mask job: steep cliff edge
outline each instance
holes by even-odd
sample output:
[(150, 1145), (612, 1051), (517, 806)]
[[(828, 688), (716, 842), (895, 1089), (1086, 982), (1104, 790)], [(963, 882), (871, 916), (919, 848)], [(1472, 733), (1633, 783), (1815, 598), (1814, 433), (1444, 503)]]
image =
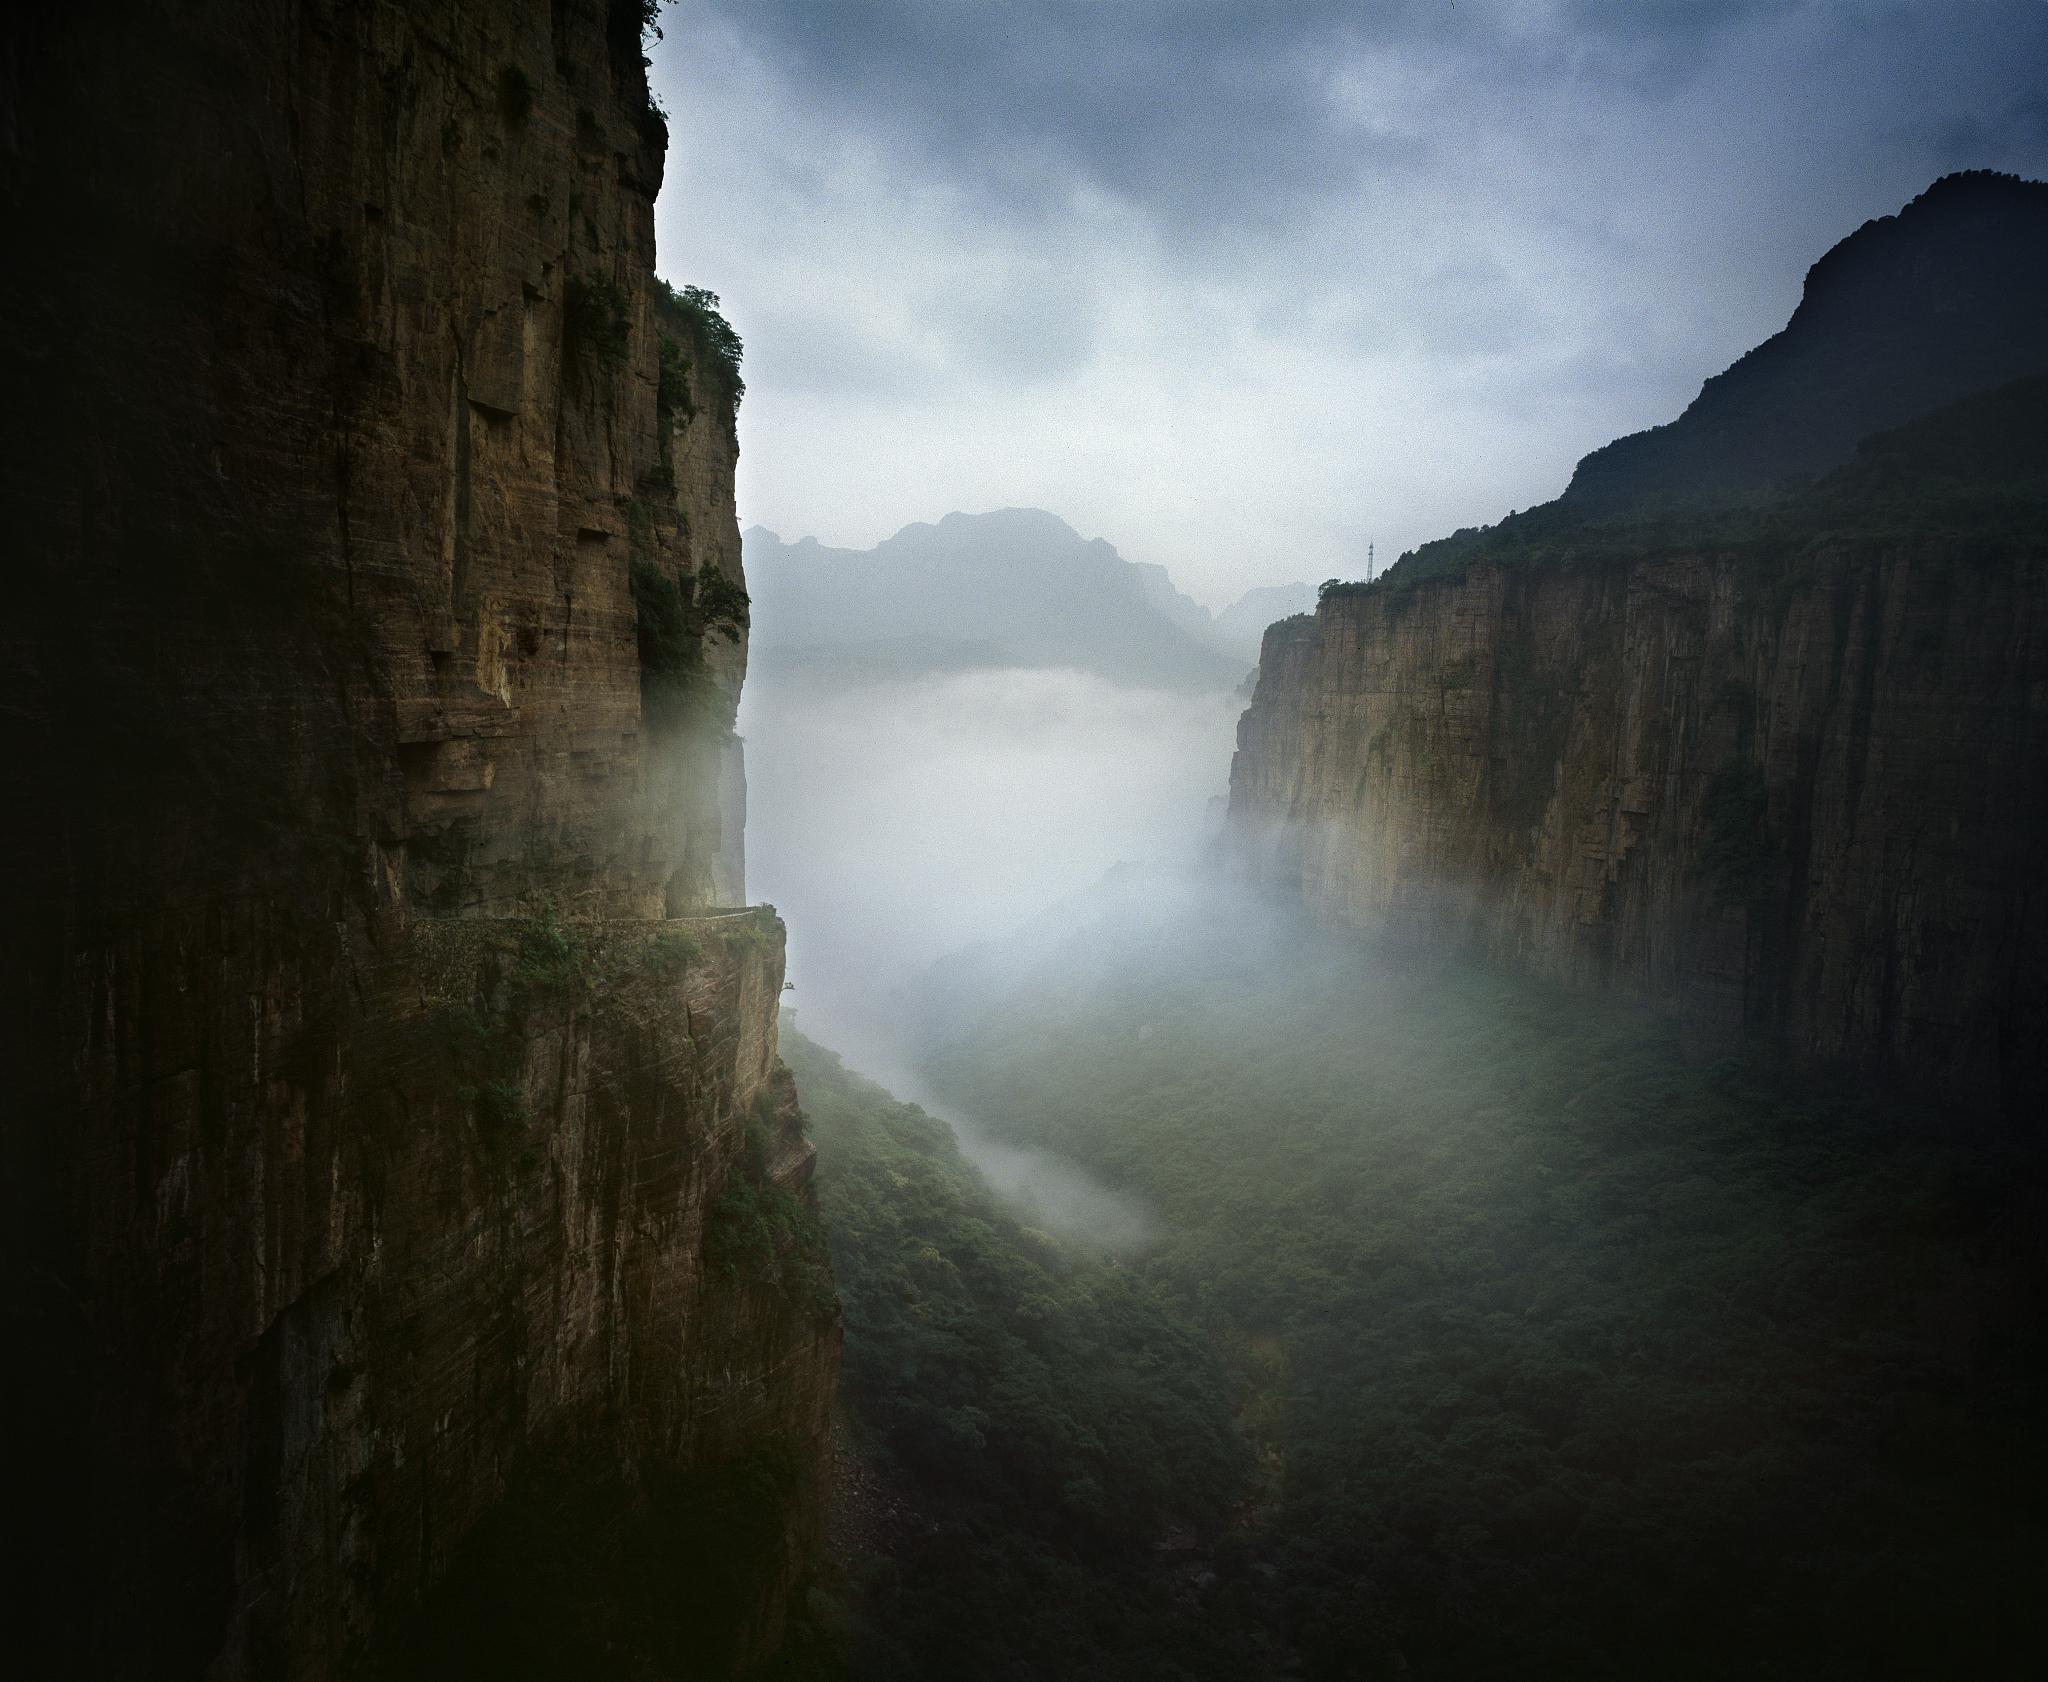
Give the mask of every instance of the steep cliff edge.
[(1230, 842), (1241, 867), (1354, 924), (1466, 945), (1538, 974), (1607, 986), (1686, 1015), (1704, 1046), (1756, 1031), (1810, 1058), (1874, 1064), (1943, 1083), (1951, 1092), (2019, 1113), (2041, 1097), (2039, 1046), (2048, 1029), (2048, 909), (2032, 877), (2048, 843), (2048, 478), (2048, 378), (1971, 400), (1866, 445), (1857, 462), (1800, 496), (1761, 511), (1679, 514), (1600, 527), (1538, 521), (1325, 598), (1315, 614), (1271, 627), (1231, 776)]
[(710, 321), (654, 281), (652, 209), (666, 138), (645, 86), (638, 4), (239, 4), (17, 14), (6, 25), (0, 192), (16, 253), (0, 283), (1, 470), (14, 566), (0, 649), (0, 702), (12, 724), (5, 872), (16, 913), (3, 979), (9, 1110), (0, 1143), (10, 1360), (5, 1389), (12, 1529), (34, 1541), (13, 1650), (37, 1674), (330, 1677), (405, 1665), (452, 1629), (446, 1594), (508, 1500), (565, 1467), (610, 1521), (686, 1538), (715, 1485), (750, 1489), (745, 1537), (663, 1556), (704, 1562), (695, 1593), (649, 1583), (639, 1630), (592, 1636), (725, 1675), (771, 1652), (817, 1523), (839, 1336), (808, 1216), (809, 1149), (774, 1048), (782, 932), (772, 913), (722, 914), (744, 896), (737, 702), (748, 614), (732, 500), (735, 393)]

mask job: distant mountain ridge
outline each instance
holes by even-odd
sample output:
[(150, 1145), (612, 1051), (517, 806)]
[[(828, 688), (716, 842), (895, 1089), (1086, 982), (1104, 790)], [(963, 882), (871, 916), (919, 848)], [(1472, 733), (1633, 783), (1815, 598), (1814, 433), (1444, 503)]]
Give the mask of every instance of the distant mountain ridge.
[(1302, 613), (1313, 611), (1317, 597), (1316, 588), (1305, 581), (1292, 584), (1254, 588), (1215, 617), (1212, 635), (1233, 650), (1242, 648), (1250, 660), (1256, 663), (1265, 630), (1271, 623)]
[(1948, 402), (2048, 368), (2048, 184), (1985, 170), (1943, 176), (1893, 216), (1874, 219), (1837, 243), (1809, 269), (1800, 303), (1784, 329), (1705, 382), (1698, 398), (1673, 422), (1616, 440), (1582, 459), (1560, 501), (1585, 513), (1659, 497), (1702, 497), (1756, 492), (1815, 476), (1849, 461), (1861, 439), (1906, 423)]
[(752, 594), (752, 648), (765, 677), (798, 671), (825, 678), (893, 675), (981, 666), (1059, 666), (1091, 671), (1121, 684), (1189, 690), (1225, 689), (1236, 685), (1256, 658), (1260, 626), (1245, 636), (1246, 603), (1271, 591), (1254, 591), (1218, 620), (1175, 587), (1164, 566), (1126, 561), (1106, 540), (1084, 538), (1058, 516), (1039, 509), (1010, 508), (977, 515), (955, 512), (934, 523), (913, 523), (869, 550), (834, 549), (808, 537), (791, 543), (759, 525), (743, 534)]

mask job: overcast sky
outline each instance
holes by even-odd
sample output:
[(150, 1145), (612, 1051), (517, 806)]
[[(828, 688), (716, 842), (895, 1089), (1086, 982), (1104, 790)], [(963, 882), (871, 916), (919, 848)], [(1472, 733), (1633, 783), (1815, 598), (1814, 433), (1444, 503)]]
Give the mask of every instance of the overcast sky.
[(746, 343), (741, 521), (862, 548), (912, 521), (1009, 505), (1041, 505), (1217, 606), (1254, 584), (1361, 574), (1368, 539), (1380, 556), (1555, 495), (1586, 450), (1677, 414), (1708, 375), (1784, 323), (1808, 263), (1867, 218), (1890, 213), (1944, 171), (1980, 166), (2048, 176), (2048, 0), (872, 0), (683, 0), (665, 9), (654, 78), (673, 125), (668, 179), (657, 207), (662, 273), (718, 291)]

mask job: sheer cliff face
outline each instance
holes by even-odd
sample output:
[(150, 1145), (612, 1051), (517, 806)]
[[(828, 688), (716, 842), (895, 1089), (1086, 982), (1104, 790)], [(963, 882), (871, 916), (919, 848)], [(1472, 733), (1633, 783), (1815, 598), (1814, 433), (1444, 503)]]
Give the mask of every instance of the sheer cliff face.
[(9, 21), (0, 183), (17, 250), (0, 290), (12, 600), (0, 647), (0, 700), (13, 724), (6, 872), (19, 909), (5, 972), (11, 1119), (0, 1142), (10, 1304), (19, 1321), (8, 1437), (36, 1460), (10, 1507), (46, 1541), (27, 1642), (55, 1674), (336, 1675), (361, 1665), (434, 1587), (523, 1464), (541, 1448), (612, 1468), (622, 1488), (757, 1453), (783, 1466), (787, 1509), (712, 1663), (734, 1668), (772, 1646), (814, 1519), (838, 1335), (830, 1313), (721, 1243), (717, 1214), (746, 1176), (800, 1194), (809, 1159), (773, 1050), (780, 924), (705, 913), (743, 898), (735, 703), (745, 660), (731, 395), (711, 353), (655, 295), (652, 213), (665, 136), (647, 105), (634, 5), (343, 4), (156, 6)]
[(1961, 544), (1905, 540), (1827, 545), (1779, 569), (1707, 554), (1519, 571), (1488, 564), (1408, 590), (1337, 596), (1268, 632), (1255, 699), (1241, 724), (1231, 788), (1231, 843), (1252, 875), (1294, 886), (1314, 909), (1374, 929), (1465, 945), (1548, 976), (1606, 985), (1684, 1014), (1705, 1043), (1758, 1029), (1815, 1058), (1879, 1062), (1936, 1078), (1987, 1103), (2021, 1104), (2048, 1020), (2048, 909), (2027, 881), (2048, 840), (2048, 628), (2043, 557), (1982, 561)]
[(2048, 186), (1985, 174), (1946, 177), (1901, 212), (1845, 238), (1816, 265), (1788, 327), (1710, 382), (1681, 419), (1589, 455), (1564, 498), (1405, 555), (1381, 585), (1338, 587), (1309, 615), (1270, 628), (1232, 774), (1230, 845), (1254, 876), (1294, 884), (1312, 907), (1365, 926), (1467, 946), (1551, 977), (1605, 985), (1682, 1014), (1703, 1046), (1752, 1032), (1806, 1057), (1902, 1071), (1979, 1104), (2019, 1111), (2042, 1095), (2038, 1047), (2048, 1027), (2048, 916), (2032, 876), (2048, 842), (2048, 487), (2040, 447), (2048, 409), (2037, 273), (2048, 244)]

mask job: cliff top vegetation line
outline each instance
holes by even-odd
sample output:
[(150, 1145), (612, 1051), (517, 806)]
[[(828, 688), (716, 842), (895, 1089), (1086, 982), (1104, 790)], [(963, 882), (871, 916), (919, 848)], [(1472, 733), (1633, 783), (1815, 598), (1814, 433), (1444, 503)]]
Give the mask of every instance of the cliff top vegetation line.
[(1766, 560), (1786, 560), (1817, 543), (1847, 539), (1884, 541), (1939, 536), (1962, 538), (1986, 556), (2038, 544), (2048, 529), (2048, 411), (2048, 374), (2031, 376), (1961, 400), (1913, 422), (1862, 440), (1853, 460), (1805, 486), (1698, 498), (1662, 493), (1619, 509), (1600, 509), (1564, 499), (1510, 515), (1496, 525), (1467, 528), (1406, 553), (1376, 581), (1330, 581), (1321, 590), (1323, 600), (1401, 592), (1435, 580), (1460, 577), (1475, 563), (1517, 567), (1623, 564), (1666, 553), (1726, 553)]

